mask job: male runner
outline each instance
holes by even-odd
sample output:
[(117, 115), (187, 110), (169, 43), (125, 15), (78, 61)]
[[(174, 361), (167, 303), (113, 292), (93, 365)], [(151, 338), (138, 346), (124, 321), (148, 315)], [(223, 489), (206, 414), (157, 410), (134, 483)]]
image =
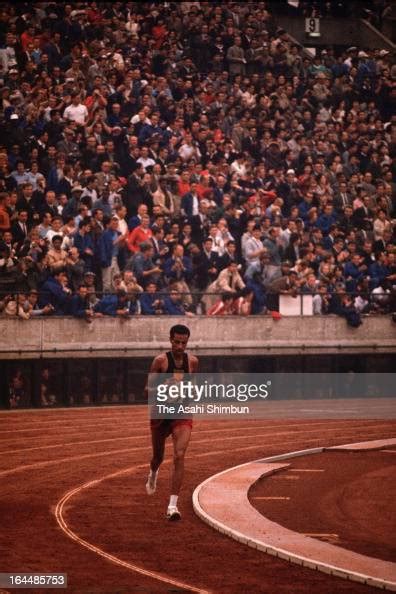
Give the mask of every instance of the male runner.
[[(146, 492), (150, 495), (155, 494), (159, 466), (163, 461), (166, 437), (172, 435), (174, 450), (174, 465), (171, 483), (171, 494), (166, 516), (170, 521), (181, 520), (181, 515), (177, 507), (177, 501), (182, 482), (184, 470), (184, 458), (190, 438), (192, 427), (192, 419), (151, 419), (151, 427), (153, 454), (146, 486)], [(170, 330), (171, 350), (156, 357), (153, 361), (149, 373), (162, 373), (179, 375), (197, 372), (198, 366), (198, 358), (185, 352), (190, 334), (189, 329), (183, 325), (175, 325)]]

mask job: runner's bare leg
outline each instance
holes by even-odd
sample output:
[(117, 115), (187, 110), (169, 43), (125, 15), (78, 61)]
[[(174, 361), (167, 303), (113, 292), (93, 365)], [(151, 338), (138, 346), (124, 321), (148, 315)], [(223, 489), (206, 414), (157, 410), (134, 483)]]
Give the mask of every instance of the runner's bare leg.
[(182, 484), (184, 472), (184, 460), (186, 451), (190, 440), (191, 432), (191, 427), (187, 425), (178, 425), (173, 428), (172, 435), (174, 450), (174, 465), (171, 482), (171, 495), (178, 495)]

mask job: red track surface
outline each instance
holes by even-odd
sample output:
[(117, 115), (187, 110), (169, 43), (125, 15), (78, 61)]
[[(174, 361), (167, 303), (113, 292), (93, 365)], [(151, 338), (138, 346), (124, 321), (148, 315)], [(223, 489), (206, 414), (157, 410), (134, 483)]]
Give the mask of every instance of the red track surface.
[[(149, 499), (145, 494), (144, 486), (150, 454), (150, 439), (144, 407), (118, 407), (103, 409), (32, 411), (0, 414), (0, 512), (2, 520), (0, 543), (2, 552), (1, 572), (67, 572), (69, 580), (68, 593), (127, 593), (184, 591), (158, 578), (174, 580), (195, 588), (220, 593), (284, 593), (315, 592), (323, 594), (376, 592), (378, 590), (298, 567), (243, 546), (203, 524), (192, 512), (191, 495), (195, 486), (216, 472), (243, 462), (303, 448), (391, 437), (395, 434), (396, 422), (382, 421), (217, 421), (196, 423), (188, 453), (186, 476), (180, 505), (184, 521), (171, 525), (163, 519), (169, 493), (170, 450), (160, 474), (158, 493)], [(75, 494), (64, 504), (63, 517), (69, 529), (93, 547), (112, 555), (110, 560), (72, 540), (62, 531), (55, 517), (56, 506), (63, 496), (76, 488)], [(139, 568), (159, 575), (152, 577), (136, 572)], [(99, 481), (82, 490), (81, 486), (91, 481)], [(123, 567), (115, 563), (116, 558), (128, 565)], [(106, 477), (125, 469), (125, 473)]]
[[(303, 534), (323, 534), (322, 540), (365, 555), (392, 562), (396, 560), (396, 540), (394, 526), (396, 475), (396, 449), (394, 453), (378, 451), (359, 452), (333, 451), (288, 460), (290, 467), (260, 481), (249, 491), (249, 498), (253, 506), (268, 518), (286, 527)], [(280, 499), (263, 499), (269, 497), (280, 497)]]

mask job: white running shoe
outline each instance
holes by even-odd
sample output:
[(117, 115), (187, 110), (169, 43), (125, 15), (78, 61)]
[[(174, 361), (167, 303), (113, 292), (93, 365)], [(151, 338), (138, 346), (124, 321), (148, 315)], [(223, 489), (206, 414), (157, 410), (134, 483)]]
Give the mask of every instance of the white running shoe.
[(153, 473), (155, 474), (150, 473), (147, 480), (145, 487), (146, 487), (146, 491), (148, 495), (152, 495), (156, 492), (156, 488), (158, 473)]
[(166, 516), (168, 520), (172, 521), (176, 521), (181, 520), (181, 515), (177, 507), (175, 506), (168, 506), (167, 512)]

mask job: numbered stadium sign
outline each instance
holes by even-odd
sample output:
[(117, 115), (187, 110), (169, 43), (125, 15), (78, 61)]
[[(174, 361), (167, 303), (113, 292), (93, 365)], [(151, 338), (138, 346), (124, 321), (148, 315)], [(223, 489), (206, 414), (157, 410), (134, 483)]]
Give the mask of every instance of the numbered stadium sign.
[(306, 18), (305, 21), (305, 32), (309, 35), (307, 36), (315, 37), (319, 37), (320, 35), (320, 19), (311, 17), (312, 18)]

